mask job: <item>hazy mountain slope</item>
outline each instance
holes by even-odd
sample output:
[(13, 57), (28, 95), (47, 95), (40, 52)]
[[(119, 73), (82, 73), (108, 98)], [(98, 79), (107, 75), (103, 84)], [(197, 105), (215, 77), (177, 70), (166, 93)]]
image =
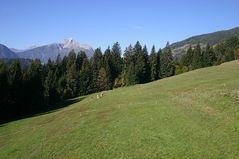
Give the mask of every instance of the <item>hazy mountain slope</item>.
[(172, 49), (174, 55), (179, 54), (185, 53), (185, 52), (189, 47), (191, 45), (195, 45), (198, 43), (199, 43), (203, 46), (207, 44), (208, 42), (210, 45), (214, 45), (220, 42), (221, 42), (226, 39), (234, 36), (239, 37), (239, 27), (238, 27), (228, 30), (219, 31), (211, 33), (205, 34), (200, 35), (191, 37), (186, 39), (182, 41), (177, 42), (170, 45)]
[(0, 44), (0, 58), (12, 58), (10, 59), (14, 58), (18, 58), (18, 55), (9, 49), (9, 48), (4, 45)]

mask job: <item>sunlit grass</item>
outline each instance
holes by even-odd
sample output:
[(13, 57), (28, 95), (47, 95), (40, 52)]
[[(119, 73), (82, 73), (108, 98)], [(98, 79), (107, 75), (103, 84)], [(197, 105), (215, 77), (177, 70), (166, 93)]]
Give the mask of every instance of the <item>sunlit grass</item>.
[(235, 159), (239, 157), (239, 63), (234, 61), (219, 66), (201, 69), (151, 83), (116, 89), (112, 91), (107, 91), (102, 98), (96, 100), (96, 94), (90, 95), (76, 103), (69, 106), (47, 114), (29, 118), (1, 125), (0, 130), (0, 158), (111, 158), (204, 158), (230, 158)]

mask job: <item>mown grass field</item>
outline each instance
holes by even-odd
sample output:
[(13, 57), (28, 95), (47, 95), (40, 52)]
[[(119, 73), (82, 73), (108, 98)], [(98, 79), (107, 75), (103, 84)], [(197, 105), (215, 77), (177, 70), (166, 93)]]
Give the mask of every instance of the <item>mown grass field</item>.
[(17, 158), (41, 158), (45, 159), (50, 158), (108, 158), (112, 159), (121, 158), (162, 158), (169, 159), (176, 158), (221, 159), (225, 158), (232, 159), (239, 159), (239, 61), (235, 61), (218, 66), (193, 71), (169, 78), (146, 84), (116, 89), (111, 91), (107, 91), (102, 98), (96, 100), (96, 93), (85, 97), (81, 97), (74, 99), (79, 101), (64, 108), (45, 114), (16, 121), (4, 124), (0, 126), (0, 159)]

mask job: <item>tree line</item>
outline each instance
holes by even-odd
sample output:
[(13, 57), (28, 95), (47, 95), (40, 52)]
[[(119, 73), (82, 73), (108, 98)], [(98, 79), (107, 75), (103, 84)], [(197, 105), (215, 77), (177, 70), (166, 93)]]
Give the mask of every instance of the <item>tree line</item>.
[(182, 57), (178, 62), (177, 60), (176, 70), (176, 74), (177, 74), (188, 71), (193, 70), (200, 68), (218, 65), (225, 62), (235, 60), (239, 58), (239, 38), (235, 37), (232, 37), (214, 46), (210, 46), (208, 43), (206, 46), (202, 47), (199, 43), (195, 46), (194, 47), (190, 46), (186, 53)]
[(146, 45), (142, 46), (138, 41), (134, 46), (130, 45), (124, 50), (123, 54), (119, 43), (117, 41), (111, 48), (109, 47), (103, 52), (99, 47), (95, 51), (93, 56), (90, 60), (83, 51), (77, 53), (73, 50), (66, 56), (61, 59), (60, 54), (55, 61), (48, 60), (48, 63), (42, 64), (39, 59), (34, 60), (28, 68), (22, 68), (19, 61), (15, 61), (9, 66), (0, 61), (0, 116), (1, 120), (10, 119), (22, 115), (36, 113), (47, 108), (51, 108), (57, 102), (74, 97), (102, 91), (120, 87), (149, 82), (172, 76), (186, 71), (219, 64), (223, 62), (233, 60), (238, 57), (239, 49), (239, 42), (238, 38), (232, 38), (213, 47), (209, 45), (202, 49), (199, 43), (196, 47), (190, 47), (180, 60), (173, 59), (172, 51), (168, 43), (164, 49), (156, 50), (153, 45), (149, 53)]

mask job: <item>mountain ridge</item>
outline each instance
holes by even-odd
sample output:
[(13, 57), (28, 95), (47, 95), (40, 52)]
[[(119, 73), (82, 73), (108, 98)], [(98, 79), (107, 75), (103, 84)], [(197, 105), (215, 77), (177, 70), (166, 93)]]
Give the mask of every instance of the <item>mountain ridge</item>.
[[(60, 55), (62, 59), (65, 55), (66, 57), (70, 51), (73, 50), (77, 53), (81, 52), (79, 51), (84, 51), (89, 59), (90, 58), (93, 56), (94, 50), (90, 45), (85, 44), (81, 44), (77, 41), (72, 38), (67, 38), (69, 39), (65, 39), (63, 42), (59, 43), (53, 43), (40, 46), (36, 46), (27, 48), (28, 49), (21, 50), (14, 48), (11, 49), (4, 45), (0, 45), (3, 47), (0, 47), (0, 53), (0, 58), (18, 58), (29, 59), (33, 60), (36, 59), (40, 59), (42, 63), (47, 63), (48, 59), (55, 60), (56, 60), (57, 56)], [(1, 49), (1, 48), (5, 48), (3, 49)]]
[(185, 53), (187, 49), (188, 49), (190, 45), (195, 45), (199, 43), (203, 46), (206, 46), (206, 44), (215, 45), (231, 37), (239, 37), (239, 27), (234, 27), (234, 28), (226, 30), (224, 30), (208, 33), (203, 34), (199, 35), (192, 36), (181, 41), (176, 42), (171, 44), (170, 46), (172, 49), (173, 55), (175, 56), (179, 56)]

